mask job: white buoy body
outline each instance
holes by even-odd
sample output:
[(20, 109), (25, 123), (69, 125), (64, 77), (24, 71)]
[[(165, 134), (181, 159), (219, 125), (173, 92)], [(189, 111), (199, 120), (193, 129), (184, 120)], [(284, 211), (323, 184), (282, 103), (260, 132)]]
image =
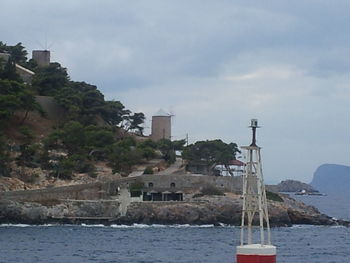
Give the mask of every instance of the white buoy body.
[(236, 262), (239, 263), (276, 263), (276, 247), (272, 245), (251, 244), (249, 245), (245, 245), (237, 246), (236, 257)]

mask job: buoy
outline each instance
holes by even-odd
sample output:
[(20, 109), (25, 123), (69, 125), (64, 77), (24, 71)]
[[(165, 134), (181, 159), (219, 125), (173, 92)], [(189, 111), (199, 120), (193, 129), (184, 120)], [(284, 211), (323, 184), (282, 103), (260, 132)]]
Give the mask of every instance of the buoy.
[(236, 260), (237, 263), (276, 263), (276, 247), (272, 245), (250, 244), (252, 245), (247, 245), (239, 246), (237, 247)]
[[(236, 263), (276, 263), (276, 247), (271, 244), (271, 238), (269, 220), (268, 214), (266, 193), (265, 188), (262, 171), (262, 166), (260, 148), (256, 143), (256, 129), (259, 128), (257, 119), (252, 119), (251, 124), (252, 132), (253, 132), (251, 145), (242, 147), (247, 153), (247, 160), (245, 168), (245, 172), (243, 178), (243, 199), (241, 225), (241, 244), (236, 249)], [(260, 243), (253, 243), (252, 233), (254, 220), (259, 222), (260, 238)]]

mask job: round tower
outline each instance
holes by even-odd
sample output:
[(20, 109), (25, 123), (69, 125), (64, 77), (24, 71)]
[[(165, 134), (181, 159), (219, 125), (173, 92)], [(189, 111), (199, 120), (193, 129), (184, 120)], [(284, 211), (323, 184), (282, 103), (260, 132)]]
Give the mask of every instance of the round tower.
[(158, 141), (156, 140), (166, 139), (170, 140), (171, 138), (171, 115), (167, 113), (161, 109), (156, 114), (152, 116), (152, 131), (151, 136), (152, 140)]
[(33, 50), (32, 53), (32, 59), (37, 63), (39, 67), (42, 67), (49, 66), (50, 62), (50, 51), (48, 50)]

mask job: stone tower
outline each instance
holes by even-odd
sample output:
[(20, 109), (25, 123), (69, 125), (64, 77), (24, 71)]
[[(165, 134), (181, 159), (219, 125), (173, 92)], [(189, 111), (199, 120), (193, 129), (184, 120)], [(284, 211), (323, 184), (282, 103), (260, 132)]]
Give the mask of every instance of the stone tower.
[(42, 67), (49, 66), (50, 62), (50, 51), (48, 50), (33, 50), (32, 53), (32, 59), (37, 63), (39, 67)]
[(156, 141), (162, 139), (171, 139), (171, 115), (167, 113), (161, 109), (153, 116), (152, 117), (152, 129), (151, 138)]

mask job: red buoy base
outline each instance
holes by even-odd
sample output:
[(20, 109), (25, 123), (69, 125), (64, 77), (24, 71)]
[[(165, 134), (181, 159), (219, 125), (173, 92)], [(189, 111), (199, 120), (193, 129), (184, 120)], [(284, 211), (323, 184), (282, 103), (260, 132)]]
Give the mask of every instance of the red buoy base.
[(237, 246), (236, 262), (239, 263), (276, 263), (276, 247), (271, 245), (252, 244), (250, 245)]

